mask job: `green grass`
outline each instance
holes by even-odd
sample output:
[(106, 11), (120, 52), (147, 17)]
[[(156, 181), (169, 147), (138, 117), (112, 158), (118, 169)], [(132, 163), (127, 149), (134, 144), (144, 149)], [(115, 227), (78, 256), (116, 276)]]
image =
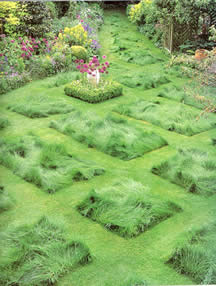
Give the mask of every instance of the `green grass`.
[(10, 124), (9, 120), (8, 119), (4, 117), (0, 117), (0, 130), (1, 130), (9, 126)]
[(64, 229), (57, 224), (52, 222), (46, 217), (42, 217), (38, 222), (33, 225), (26, 225), (14, 228), (11, 229), (0, 234), (2, 243), (1, 246), (1, 252), (2, 254), (0, 259), (1, 263), (0, 270), (0, 285), (8, 285), (31, 286), (54, 285), (62, 275), (72, 271), (75, 271), (77, 267), (88, 263), (91, 259), (88, 247), (80, 241), (68, 241), (64, 239)]
[(210, 194), (215, 194), (216, 190), (216, 163), (215, 158), (211, 156), (206, 152), (201, 151), (197, 149), (186, 149), (184, 150), (180, 149), (177, 154), (173, 157), (152, 168), (152, 172), (170, 181), (183, 187), (188, 191), (193, 193)]
[(84, 114), (79, 111), (76, 111), (58, 121), (52, 121), (50, 127), (54, 128), (63, 133), (72, 137), (78, 141), (85, 144), (90, 148), (94, 147), (112, 156), (117, 157), (123, 160), (129, 160), (141, 156), (145, 153), (166, 145), (166, 141), (160, 136), (152, 132), (145, 131), (130, 124), (125, 120), (110, 115), (105, 118), (102, 118), (93, 113)]
[(13, 206), (14, 203), (11, 197), (7, 191), (5, 190), (4, 186), (1, 186), (0, 184), (0, 213), (9, 209)]
[(122, 286), (147, 286), (148, 284), (145, 280), (141, 279), (138, 279), (137, 277), (133, 277), (131, 278), (122, 284)]
[(53, 99), (53, 98), (49, 96), (39, 95), (30, 95), (17, 103), (13, 103), (8, 106), (8, 109), (31, 118), (36, 118), (47, 117), (50, 115), (58, 114), (63, 113), (68, 113), (74, 110), (74, 107), (70, 104), (64, 100), (57, 99)]
[(177, 247), (169, 261), (170, 265), (174, 267), (178, 272), (182, 274), (187, 275), (197, 284), (203, 284), (207, 285), (216, 283), (216, 263), (215, 265), (216, 257), (216, 228), (214, 224), (201, 229), (190, 233), (191, 238), (182, 245)]
[(130, 238), (136, 236), (145, 231), (152, 226), (173, 215), (177, 211), (182, 210), (175, 203), (162, 201), (158, 197), (151, 194), (148, 188), (140, 183), (123, 179), (121, 181), (117, 182), (111, 186), (98, 190), (92, 190), (87, 197), (78, 207), (79, 212), (83, 215), (101, 224), (107, 229), (116, 233), (123, 237)]
[(143, 100), (139, 100), (131, 104), (124, 105), (120, 105), (114, 110), (120, 113), (138, 119), (148, 121), (154, 124), (171, 131), (190, 136), (214, 128), (216, 125), (216, 117), (211, 114), (206, 114), (201, 116), (199, 111), (192, 110), (183, 105), (179, 104), (174, 105), (164, 102), (157, 101), (151, 102)]
[(57, 76), (50, 80), (48, 84), (46, 85), (48, 88), (59, 87), (68, 83), (74, 80), (76, 80), (80, 79), (80, 73), (78, 72), (76, 72), (72, 71), (74, 72), (62, 73), (58, 73)]
[(32, 136), (28, 136), (20, 138), (5, 138), (0, 141), (0, 163), (9, 168), (16, 174), (28, 182), (33, 183), (40, 188), (49, 193), (53, 193), (62, 188), (72, 184), (73, 182), (90, 179), (95, 176), (103, 174), (104, 170), (92, 162), (83, 160), (78, 157), (68, 153), (63, 145), (54, 143), (50, 144), (45, 143), (36, 137)]
[(138, 88), (142, 90), (148, 90), (146, 89), (156, 88), (160, 86), (161, 85), (169, 83), (170, 81), (167, 76), (164, 75), (160, 73), (142, 72), (143, 73), (134, 72), (130, 72), (128, 73), (124, 73), (117, 77), (117, 81), (126, 86), (132, 88)]

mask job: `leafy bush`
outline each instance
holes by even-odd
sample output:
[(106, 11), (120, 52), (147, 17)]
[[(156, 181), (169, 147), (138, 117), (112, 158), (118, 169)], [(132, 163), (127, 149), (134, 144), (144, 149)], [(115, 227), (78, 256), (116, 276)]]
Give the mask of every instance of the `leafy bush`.
[(197, 149), (186, 149), (184, 150), (180, 149), (176, 155), (168, 160), (163, 162), (159, 165), (152, 168), (153, 173), (167, 179), (172, 182), (185, 188), (189, 192), (207, 195), (215, 194), (216, 190), (216, 164), (214, 158), (210, 157), (206, 152), (201, 151)]
[(8, 109), (12, 111), (16, 112), (31, 118), (36, 118), (47, 117), (50, 115), (70, 112), (75, 109), (67, 102), (63, 100), (55, 99), (52, 97), (46, 97), (38, 95), (31, 95), (22, 100), (21, 100), (17, 103), (13, 103), (8, 106)]
[(216, 283), (216, 268), (215, 264), (216, 258), (216, 250), (215, 245), (216, 241), (215, 230), (215, 224), (211, 224), (213, 225), (208, 225), (198, 230), (193, 230), (189, 235), (191, 238), (182, 245), (177, 247), (168, 262), (170, 264), (180, 273), (188, 276), (197, 284), (208, 285)]
[(0, 130), (1, 130), (10, 125), (10, 122), (8, 121), (9, 120), (3, 117), (0, 117)]
[(83, 265), (91, 261), (91, 258), (88, 247), (80, 241), (66, 241), (63, 235), (65, 233), (61, 225), (61, 227), (56, 223), (51, 222), (47, 217), (42, 217), (38, 222), (33, 225), (27, 225), (9, 229), (8, 231), (1, 233), (1, 251), (2, 249), (0, 272), (0, 281), (1, 285), (39, 286), (46, 285), (53, 285), (65, 274), (72, 271), (75, 271), (78, 266)]
[(126, 120), (109, 115), (105, 118), (101, 118), (93, 113), (82, 113), (79, 111), (74, 111), (60, 120), (51, 122), (50, 127), (54, 128), (63, 133), (72, 137), (78, 141), (85, 144), (89, 147), (95, 147), (104, 152), (112, 156), (117, 157), (123, 160), (129, 160), (141, 156), (145, 153), (161, 147), (168, 143), (160, 136), (152, 132), (146, 131), (128, 123)]
[(114, 110), (122, 114), (133, 117), (137, 119), (148, 121), (156, 125), (158, 125), (170, 131), (174, 131), (178, 133), (183, 134), (190, 136), (210, 129), (216, 127), (216, 119), (214, 115), (208, 115), (199, 117), (201, 112), (189, 109), (182, 104), (171, 105), (168, 103), (164, 103), (159, 101), (153, 102), (143, 100), (139, 100), (131, 104), (124, 105), (120, 105)]
[(2, 77), (1, 76), (0, 85), (0, 94), (3, 94), (13, 89), (14, 89), (18, 88), (22, 86), (28, 82), (32, 80), (31, 79), (29, 75), (30, 74), (24, 73), (20, 74), (12, 74), (8, 76)]
[(124, 180), (122, 182), (118, 182), (111, 186), (106, 188), (100, 189), (100, 191), (94, 190), (91, 191), (88, 196), (78, 207), (79, 212), (83, 215), (101, 224), (111, 231), (115, 232), (121, 236), (129, 238), (137, 235), (145, 231), (150, 227), (171, 216), (175, 213), (174, 208), (180, 208), (172, 203), (162, 201), (150, 193), (148, 189), (140, 183), (134, 181)]
[(13, 200), (12, 200), (10, 195), (8, 193), (4, 188), (4, 187), (0, 185), (0, 213), (9, 209), (13, 206)]
[(87, 50), (84, 47), (80, 46), (72, 46), (71, 49), (72, 55), (78, 59), (80, 59), (87, 60), (88, 56)]
[(96, 103), (122, 95), (122, 87), (119, 83), (109, 80), (101, 80), (100, 84), (95, 86), (90, 83), (87, 82), (87, 80), (78, 80), (66, 85), (64, 90), (66, 95), (81, 99), (82, 100), (92, 103)]
[(95, 165), (94, 162), (88, 162), (68, 153), (62, 144), (47, 144), (41, 141), (37, 137), (31, 136), (27, 136), (20, 138), (5, 138), (0, 140), (0, 163), (12, 170), (17, 175), (21, 177), (28, 182), (33, 183), (40, 188), (49, 193), (53, 193), (64, 187), (68, 186), (74, 182), (82, 180), (87, 180), (93, 177), (104, 173), (103, 169)]

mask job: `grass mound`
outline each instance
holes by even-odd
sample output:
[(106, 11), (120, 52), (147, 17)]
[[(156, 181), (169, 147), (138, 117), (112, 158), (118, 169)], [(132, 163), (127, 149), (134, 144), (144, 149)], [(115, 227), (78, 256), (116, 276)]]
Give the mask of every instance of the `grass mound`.
[(170, 131), (174, 131), (178, 133), (183, 134), (190, 136), (210, 129), (216, 126), (216, 120), (215, 116), (211, 114), (205, 115), (199, 118), (201, 112), (192, 110), (183, 105), (177, 104), (176, 105), (162, 102), (158, 101), (154, 102), (151, 102), (143, 100), (139, 100), (131, 104), (124, 105), (120, 105), (114, 110), (120, 113), (134, 118), (151, 122), (151, 123), (162, 127)]
[(167, 87), (162, 90), (158, 95), (160, 97), (168, 98), (169, 99), (184, 103), (185, 104), (193, 106), (199, 109), (203, 109), (209, 105), (209, 102), (215, 102), (215, 93), (216, 89), (214, 88), (208, 88), (206, 87), (202, 89), (196, 90), (196, 86), (189, 87), (184, 90), (184, 88), (172, 86), (171, 87)]
[(0, 259), (1, 263), (0, 270), (0, 285), (6, 285), (10, 286), (14, 285), (25, 286), (31, 286), (54, 285), (62, 275), (75, 270), (79, 265), (83, 265), (91, 260), (91, 258), (88, 247), (80, 241), (73, 241), (67, 242), (64, 238), (63, 233), (63, 229), (56, 224), (49, 221), (46, 217), (42, 217), (36, 224), (32, 225), (17, 227), (1, 234), (1, 246), (2, 254)]
[(163, 84), (169, 83), (170, 81), (166, 76), (159, 73), (157, 74), (153, 73), (149, 73), (141, 72), (143, 73), (123, 74), (122, 75), (117, 77), (117, 80), (122, 84), (128, 87), (133, 88), (139, 88), (143, 90), (151, 89), (152, 88), (156, 88)]
[(164, 202), (159, 198), (151, 194), (148, 189), (140, 183), (134, 181), (125, 180), (122, 182), (118, 182), (109, 187), (98, 190), (92, 190), (87, 197), (78, 207), (79, 212), (83, 215), (101, 224), (106, 228), (124, 237), (129, 238), (136, 236), (145, 231), (150, 227), (171, 216), (175, 213), (176, 210), (181, 210), (178, 206), (171, 202)]
[(65, 101), (65, 102), (61, 99), (55, 99), (52, 97), (47, 97), (35, 95), (26, 98), (22, 100), (21, 99), (19, 103), (14, 103), (9, 105), (8, 108), (10, 110), (26, 116), (32, 118), (36, 118), (47, 117), (51, 115), (70, 112), (74, 109), (71, 104)]
[(5, 128), (10, 125), (9, 121), (7, 121), (9, 120), (3, 117), (0, 117), (0, 130), (1, 130)]
[(180, 247), (177, 248), (168, 262), (180, 273), (188, 276), (197, 284), (208, 285), (212, 284), (216, 284), (216, 228), (215, 224), (205, 228), (193, 232), (195, 233), (189, 235), (193, 237), (191, 238)]
[(121, 47), (120, 49), (119, 54), (120, 55), (120, 59), (124, 60), (125, 62), (132, 63), (140, 65), (148, 65), (158, 63), (164, 61), (159, 58), (154, 57), (147, 49), (145, 50), (146, 49), (138, 50), (140, 49), (133, 50), (133, 49), (124, 51), (126, 50), (121, 51)]
[(167, 144), (165, 140), (161, 137), (152, 132), (147, 132), (135, 126), (129, 124), (126, 120), (109, 115), (105, 118), (102, 118), (93, 113), (84, 114), (79, 111), (76, 111), (58, 121), (52, 121), (50, 127), (54, 128), (63, 133), (72, 137), (78, 141), (85, 144), (89, 147), (94, 147), (105, 153), (115, 157), (118, 157), (123, 160), (129, 160), (141, 156), (145, 153), (161, 147)]
[(58, 75), (49, 80), (49, 82), (46, 86), (49, 88), (58, 87), (66, 84), (74, 80), (76, 80), (80, 79), (80, 73), (78, 72), (69, 72), (65, 73), (58, 73)]
[(0, 163), (12, 170), (13, 172), (27, 181), (33, 183), (47, 192), (52, 193), (77, 181), (90, 179), (95, 176), (101, 174), (105, 171), (92, 162), (83, 160), (73, 155), (67, 153), (65, 147), (61, 144), (48, 144), (41, 141), (36, 137), (32, 136), (26, 136), (21, 138), (5, 138), (0, 141)]
[(183, 187), (190, 192), (194, 193), (209, 194), (214, 194), (216, 191), (216, 163), (215, 159), (209, 156), (208, 153), (195, 149), (188, 149), (182, 150), (180, 149), (177, 154), (177, 155), (162, 163), (158, 166), (152, 167), (152, 172), (174, 183)]
[(139, 279), (135, 277), (132, 277), (132, 278), (123, 283), (122, 286), (147, 286), (148, 284), (145, 280)]
[(117, 82), (108, 80), (106, 81), (101, 81), (99, 85), (96, 86), (89, 83), (85, 80), (78, 80), (70, 83), (71, 84), (66, 85), (64, 90), (66, 95), (81, 99), (81, 100), (86, 101), (90, 103), (96, 103), (104, 101), (122, 95), (122, 86)]
[(7, 210), (11, 208), (13, 204), (13, 202), (10, 195), (8, 193), (4, 188), (4, 187), (0, 185), (0, 213)]

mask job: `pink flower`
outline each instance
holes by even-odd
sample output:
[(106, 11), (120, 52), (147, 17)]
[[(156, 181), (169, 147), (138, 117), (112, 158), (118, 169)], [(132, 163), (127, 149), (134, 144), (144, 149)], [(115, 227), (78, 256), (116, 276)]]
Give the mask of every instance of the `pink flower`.
[(85, 21), (81, 19), (80, 22), (84, 23), (83, 22)]
[(38, 48), (38, 45), (34, 45), (34, 48)]
[(77, 15), (77, 19), (80, 19), (80, 15)]
[(105, 59), (106, 59), (106, 55), (103, 55), (102, 58)]
[(109, 62), (105, 62), (105, 65), (109, 66)]
[(84, 68), (88, 68), (88, 65), (86, 64), (83, 65)]
[(39, 44), (42, 42), (40, 41), (35, 42)]
[(1, 53), (0, 56), (1, 57), (4, 55)]
[(5, 72), (5, 75), (8, 75), (8, 72)]
[(79, 60), (77, 59), (76, 58), (75, 63), (79, 63)]
[(88, 71), (88, 74), (91, 75), (93, 73), (90, 71)]
[(21, 57), (25, 57), (25, 53), (23, 53), (22, 52)]
[(82, 59), (81, 58), (80, 63), (84, 63), (84, 60)]
[(17, 38), (20, 40), (22, 40), (22, 37)]
[(79, 69), (82, 67), (79, 65), (77, 65), (76, 68)]
[(16, 41), (12, 40), (11, 39), (11, 43), (14, 43)]

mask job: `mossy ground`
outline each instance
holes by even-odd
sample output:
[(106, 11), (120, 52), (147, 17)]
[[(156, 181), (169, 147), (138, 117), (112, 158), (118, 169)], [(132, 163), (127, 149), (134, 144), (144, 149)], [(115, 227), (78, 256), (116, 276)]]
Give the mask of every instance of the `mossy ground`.
[[(87, 245), (92, 256), (92, 262), (67, 273), (58, 279), (57, 286), (69, 286), (73, 285), (82, 286), (116, 286), (127, 285), (128, 281), (146, 281), (150, 284), (157, 285), (182, 285), (196, 284), (192, 277), (180, 273), (166, 263), (179, 243), (187, 239), (187, 231), (194, 227), (200, 227), (215, 217), (216, 207), (216, 195), (209, 197), (189, 193), (183, 188), (151, 173), (151, 168), (172, 157), (178, 148), (196, 148), (204, 151), (208, 150), (209, 156), (216, 154), (215, 146), (212, 145), (211, 138), (216, 138), (216, 132), (215, 128), (190, 137), (165, 130), (165, 129), (145, 121), (138, 120), (117, 114), (115, 116), (126, 119), (139, 128), (152, 131), (166, 139), (169, 145), (147, 153), (128, 162), (101, 152), (94, 148), (89, 149), (83, 144), (72, 138), (49, 127), (52, 120), (61, 120), (62, 114), (53, 115), (45, 118), (36, 118), (32, 119), (7, 109), (8, 105), (14, 102), (24, 100), (32, 95), (49, 96), (56, 100), (64, 99), (64, 101), (83, 112), (92, 112), (102, 117), (108, 115), (118, 104), (125, 104), (138, 100), (158, 100), (157, 95), (166, 87), (174, 88), (183, 86), (188, 79), (178, 77), (178, 74), (165, 72), (165, 65), (168, 60), (167, 56), (136, 30), (136, 26), (129, 23), (124, 11), (109, 10), (105, 14), (105, 23), (100, 33), (100, 40), (103, 47), (101, 53), (106, 55), (112, 64), (110, 68), (110, 78), (116, 80), (126, 74), (148, 74), (165, 76), (168, 81), (155, 84), (151, 80), (152, 87), (145, 89), (141, 86), (130, 88), (124, 85), (124, 95), (120, 97), (95, 105), (89, 104), (74, 98), (67, 97), (64, 93), (64, 85), (55, 84), (55, 77), (33, 82), (19, 89), (1, 96), (1, 110), (2, 116), (9, 119), (10, 125), (1, 130), (1, 138), (11, 135), (19, 137), (26, 135), (30, 131), (47, 144), (54, 143), (62, 144), (68, 152), (94, 162), (105, 168), (106, 172), (102, 175), (95, 177), (88, 181), (82, 181), (63, 188), (54, 194), (49, 194), (32, 184), (15, 175), (10, 169), (0, 165), (0, 177), (1, 183), (16, 202), (14, 206), (8, 210), (1, 213), (0, 230), (5, 231), (8, 225), (15, 227), (35, 223), (45, 214), (53, 219), (62, 218), (65, 223), (65, 239), (70, 240), (74, 235)], [(150, 187), (150, 192), (160, 200), (165, 201), (169, 200), (178, 205), (183, 210), (161, 222), (134, 238), (126, 239), (106, 229), (100, 224), (84, 217), (77, 210), (77, 206), (84, 201), (92, 189), (100, 190), (111, 186), (116, 180), (124, 181), (126, 177)], [(154, 57), (161, 59), (157, 63), (142, 66), (122, 60), (117, 52), (112, 51), (114, 37), (121, 39), (127, 47), (147, 48)], [(176, 101), (164, 98), (174, 109)], [(187, 106), (191, 110), (198, 110), (193, 107)]]

